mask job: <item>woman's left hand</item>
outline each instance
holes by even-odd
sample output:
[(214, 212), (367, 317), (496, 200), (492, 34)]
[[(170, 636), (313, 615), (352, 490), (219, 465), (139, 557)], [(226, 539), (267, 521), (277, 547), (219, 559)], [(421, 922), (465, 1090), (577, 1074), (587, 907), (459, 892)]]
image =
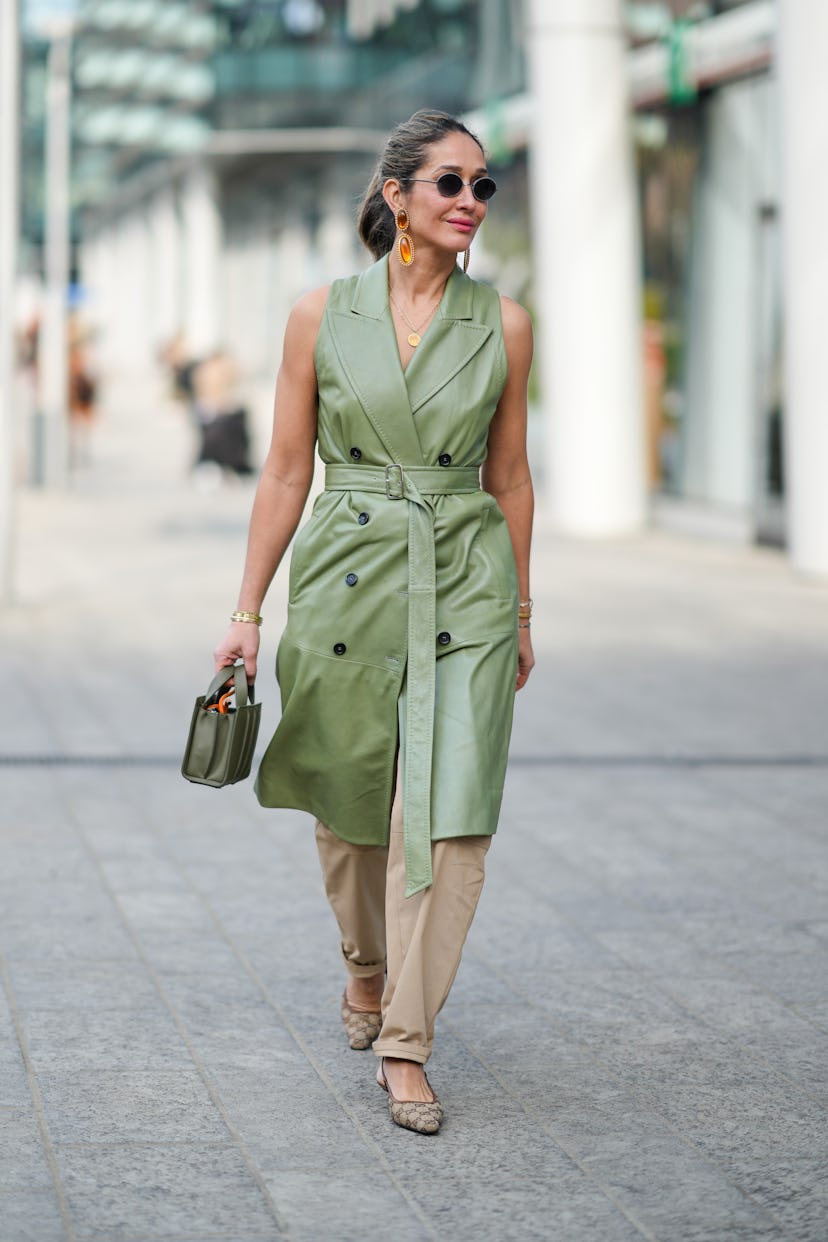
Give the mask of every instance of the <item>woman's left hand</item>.
[(526, 683), (535, 662), (532, 646), (531, 635), (531, 629), (527, 628), (519, 628), (519, 639), (518, 668), (516, 686), (516, 691), (520, 690)]

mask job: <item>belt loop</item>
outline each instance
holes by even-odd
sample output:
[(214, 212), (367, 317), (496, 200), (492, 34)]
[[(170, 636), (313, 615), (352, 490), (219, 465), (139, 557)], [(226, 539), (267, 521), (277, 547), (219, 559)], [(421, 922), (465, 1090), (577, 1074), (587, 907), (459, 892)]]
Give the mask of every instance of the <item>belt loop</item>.
[[(387, 498), (393, 500), (401, 500), (405, 498), (405, 480), (402, 463), (392, 463), (385, 466), (385, 493)], [(395, 484), (397, 480), (393, 480), (390, 472), (395, 470), (399, 471), (399, 493), (392, 492), (392, 488)]]

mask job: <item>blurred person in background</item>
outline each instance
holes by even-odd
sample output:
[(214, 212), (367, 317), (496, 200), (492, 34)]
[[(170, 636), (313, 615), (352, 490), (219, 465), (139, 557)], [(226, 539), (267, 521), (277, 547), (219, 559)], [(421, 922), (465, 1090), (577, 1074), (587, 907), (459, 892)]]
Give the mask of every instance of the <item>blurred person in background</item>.
[(69, 459), (72, 469), (90, 465), (92, 428), (96, 415), (97, 385), (92, 366), (90, 347), (90, 334), (84, 327), (77, 313), (71, 313), (67, 324), (68, 406), (70, 429)]
[[(192, 394), (190, 408), (193, 421), (198, 433), (199, 441), (195, 467), (198, 477), (209, 480), (252, 474), (249, 457), (250, 445), (247, 410), (239, 398), (239, 378), (236, 365), (227, 351), (218, 349), (192, 368)], [(207, 469), (217, 473), (206, 474)]]
[(359, 211), (358, 234), (377, 261), (364, 272), (308, 294), (297, 303), (288, 322), (276, 391), (273, 437), (254, 503), (238, 609), (214, 654), (217, 669), (243, 659), (249, 681), (256, 676), (262, 601), (300, 519), (312, 478), (315, 445), (326, 465), (326, 485), (292, 550), (287, 626), (276, 658), (283, 716), (260, 767), (255, 790), (263, 806), (302, 808), (314, 815), (325, 888), (339, 927), (347, 980), (340, 1013), (352, 1049), (373, 1047), (394, 1123), (423, 1134), (438, 1131), (444, 1111), (423, 1070), (432, 1053), (435, 1020), (449, 992), (482, 887), (485, 857), (500, 811), (515, 693), (533, 669), (528, 570), (533, 498), (526, 448), (527, 383), (532, 351), (530, 319), (521, 307), (465, 274), (471, 246), (495, 191), (480, 143), (460, 122), (442, 112), (420, 111), (391, 134)]

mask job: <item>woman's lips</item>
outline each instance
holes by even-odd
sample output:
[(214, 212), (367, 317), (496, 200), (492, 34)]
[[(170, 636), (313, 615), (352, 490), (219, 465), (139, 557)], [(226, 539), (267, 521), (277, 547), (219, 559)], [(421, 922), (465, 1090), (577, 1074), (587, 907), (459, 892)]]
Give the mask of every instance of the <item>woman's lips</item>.
[(473, 222), (463, 219), (449, 219), (448, 223), (458, 229), (465, 233), (469, 233), (473, 230), (474, 226)]

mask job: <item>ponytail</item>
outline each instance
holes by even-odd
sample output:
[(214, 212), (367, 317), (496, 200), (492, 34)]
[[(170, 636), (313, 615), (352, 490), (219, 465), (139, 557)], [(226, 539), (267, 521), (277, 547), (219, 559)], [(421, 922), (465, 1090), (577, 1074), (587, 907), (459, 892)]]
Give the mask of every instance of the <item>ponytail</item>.
[(360, 239), (376, 260), (393, 249), (396, 229), (393, 215), (382, 194), (382, 187), (386, 178), (382, 178), (382, 167), (380, 163), (376, 169), (360, 203), (357, 220), (357, 228)]

